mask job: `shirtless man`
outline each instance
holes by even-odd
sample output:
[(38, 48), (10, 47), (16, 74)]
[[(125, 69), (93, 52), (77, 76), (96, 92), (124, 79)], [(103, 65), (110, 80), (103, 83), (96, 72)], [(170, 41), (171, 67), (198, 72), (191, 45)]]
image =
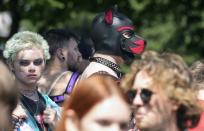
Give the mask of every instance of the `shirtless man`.
[(72, 32), (67, 30), (59, 29), (54, 29), (47, 31), (44, 36), (44, 37), (47, 41), (50, 47), (49, 51), (51, 55), (51, 59), (47, 62), (47, 65), (43, 74), (41, 78), (38, 82), (38, 85), (39, 91), (48, 94), (52, 100), (53, 100), (57, 103), (63, 102), (64, 98), (64, 94), (69, 94), (74, 86), (75, 82), (76, 82), (79, 75), (76, 71), (79, 63), (82, 61), (82, 57), (80, 51), (79, 53), (78, 44), (78, 40), (76, 35)]

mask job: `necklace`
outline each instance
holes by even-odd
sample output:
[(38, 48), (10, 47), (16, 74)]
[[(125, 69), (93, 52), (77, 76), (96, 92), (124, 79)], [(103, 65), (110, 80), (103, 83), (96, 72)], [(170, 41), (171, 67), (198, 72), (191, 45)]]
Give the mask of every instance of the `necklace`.
[(38, 111), (39, 102), (40, 100), (39, 99), (39, 95), (36, 100), (34, 100), (24, 95), (21, 95), (21, 101), (26, 108), (33, 117)]
[(40, 94), (40, 93), (37, 92), (38, 97), (38, 101), (35, 101), (23, 95), (21, 95), (21, 101), (24, 106), (31, 115), (36, 122), (36, 123), (38, 126), (40, 130), (45, 130), (46, 127), (45, 127), (43, 119), (42, 114), (45, 109), (45, 102), (43, 98)]
[(21, 90), (21, 93), (28, 98), (34, 101), (38, 101), (39, 99), (38, 93), (36, 89), (34, 90)]
[(98, 57), (90, 57), (89, 60), (91, 62), (96, 62), (106, 66), (110, 68), (115, 72), (116, 72), (117, 75), (120, 79), (122, 76), (122, 71), (121, 73), (119, 65), (116, 64), (104, 58)]

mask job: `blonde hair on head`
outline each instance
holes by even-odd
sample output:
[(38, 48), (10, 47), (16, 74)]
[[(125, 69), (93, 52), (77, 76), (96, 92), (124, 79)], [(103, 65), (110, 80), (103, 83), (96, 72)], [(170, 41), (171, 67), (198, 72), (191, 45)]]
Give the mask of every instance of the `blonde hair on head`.
[(49, 47), (47, 41), (39, 34), (29, 31), (23, 31), (15, 34), (6, 42), (5, 47), (3, 53), (4, 58), (6, 58), (8, 60), (13, 60), (18, 52), (22, 50), (23, 49), (35, 47), (41, 48), (42, 49), (46, 60), (50, 58)]
[[(153, 81), (153, 86), (150, 88), (156, 88), (158, 92), (162, 91), (163, 95), (164, 95), (168, 97), (168, 99), (174, 103), (178, 103), (179, 107), (177, 111), (177, 119), (178, 123), (177, 124), (180, 129), (186, 128), (186, 123), (185, 123), (187, 119), (192, 121), (192, 125), (189, 126), (195, 126), (198, 121), (200, 112), (201, 112), (201, 109), (197, 102), (197, 91), (194, 86), (192, 76), (188, 67), (184, 60), (183, 61), (182, 57), (176, 54), (170, 53), (157, 54), (156, 52), (150, 52), (144, 52), (144, 55), (143, 55), (141, 60), (136, 60), (132, 63), (131, 68), (129, 73), (125, 75), (125, 76), (121, 82), (121, 86), (124, 91), (127, 92), (127, 91), (132, 89), (133, 87), (134, 82), (135, 78), (140, 71), (144, 71), (146, 73), (151, 77)], [(194, 120), (191, 118), (195, 118)]]
[(204, 60), (197, 60), (199, 61), (195, 61), (190, 68), (192, 76), (193, 76), (193, 81), (195, 85), (195, 86), (198, 90), (203, 89), (204, 89)]

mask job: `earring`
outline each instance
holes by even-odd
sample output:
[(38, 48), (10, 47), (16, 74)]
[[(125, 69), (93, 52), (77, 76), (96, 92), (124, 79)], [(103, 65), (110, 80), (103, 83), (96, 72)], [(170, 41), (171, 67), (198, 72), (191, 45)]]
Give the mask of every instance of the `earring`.
[(64, 62), (65, 61), (65, 57), (61, 57), (61, 61)]
[(65, 57), (62, 57), (63, 62), (65, 59)]
[(14, 69), (11, 69), (11, 72), (14, 73)]

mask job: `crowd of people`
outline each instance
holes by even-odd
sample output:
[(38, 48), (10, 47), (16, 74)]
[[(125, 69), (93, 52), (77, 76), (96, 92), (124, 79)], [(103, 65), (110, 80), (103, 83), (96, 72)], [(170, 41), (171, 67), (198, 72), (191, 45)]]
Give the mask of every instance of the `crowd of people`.
[[(81, 45), (80, 38), (74, 31), (65, 29), (51, 29), (42, 34), (30, 31), (20, 31), (12, 36), (5, 44), (5, 47), (2, 53), (3, 58), (0, 62), (0, 72), (2, 72), (0, 78), (0, 129), (3, 131), (9, 131), (13, 130), (18, 131), (204, 131), (204, 116), (203, 112), (204, 106), (204, 60), (197, 61), (189, 67), (180, 55), (166, 52), (161, 53), (145, 50), (147, 44), (146, 40), (135, 33), (133, 22), (125, 15), (121, 13), (115, 8), (111, 8), (97, 15), (94, 19), (91, 28), (90, 38), (93, 40), (93, 47)], [(129, 71), (125, 73), (120, 70), (123, 65), (128, 65)], [(88, 48), (85, 53), (91, 55), (83, 57), (84, 53), (80, 52), (84, 48)]]

